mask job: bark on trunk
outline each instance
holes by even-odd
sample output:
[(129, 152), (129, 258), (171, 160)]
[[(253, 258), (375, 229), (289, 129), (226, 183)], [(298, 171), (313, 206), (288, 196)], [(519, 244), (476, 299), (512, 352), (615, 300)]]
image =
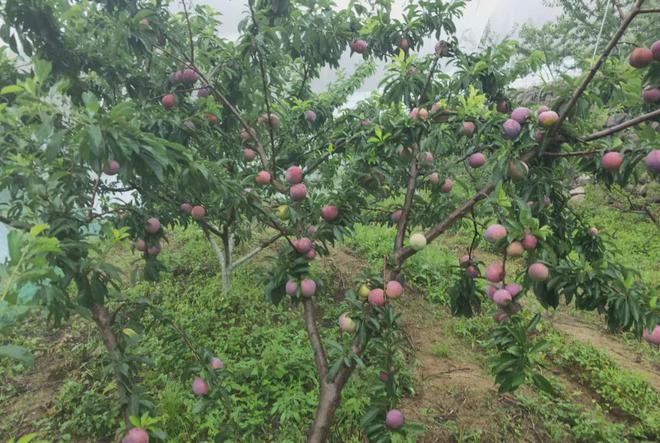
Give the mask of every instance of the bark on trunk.
[(117, 364), (121, 358), (121, 352), (118, 345), (116, 337), (112, 329), (111, 315), (104, 305), (94, 304), (91, 307), (92, 317), (101, 334), (103, 342), (111, 358), (113, 366), (113, 373), (117, 382), (119, 395), (121, 403), (122, 416), (128, 428), (132, 427), (129, 419), (128, 400), (128, 394), (121, 376), (118, 371)]
[(335, 413), (341, 401), (341, 389), (333, 384), (322, 382), (319, 403), (316, 413), (315, 419), (309, 433), (308, 443), (322, 443), (327, 440), (331, 426), (334, 420)]
[(225, 226), (223, 230), (223, 234), (222, 238), (223, 244), (223, 261), (222, 270), (223, 290), (226, 294), (231, 290), (232, 282), (232, 266), (231, 259), (233, 247), (234, 240), (233, 235)]

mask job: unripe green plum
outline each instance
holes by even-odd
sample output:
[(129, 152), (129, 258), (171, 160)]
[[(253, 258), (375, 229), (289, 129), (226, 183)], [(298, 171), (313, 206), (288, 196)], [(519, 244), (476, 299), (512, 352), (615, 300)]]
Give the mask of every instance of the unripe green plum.
[(414, 250), (418, 251), (423, 249), (426, 247), (427, 241), (423, 233), (415, 233), (411, 235), (410, 240), (410, 245)]

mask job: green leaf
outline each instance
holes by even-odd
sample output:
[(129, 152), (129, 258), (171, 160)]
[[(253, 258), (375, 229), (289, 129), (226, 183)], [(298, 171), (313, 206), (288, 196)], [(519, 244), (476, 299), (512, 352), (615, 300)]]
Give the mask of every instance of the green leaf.
[(18, 85), (9, 85), (5, 87), (3, 87), (0, 91), (0, 95), (13, 94), (18, 93), (24, 91), (24, 88)]
[(34, 362), (34, 357), (29, 350), (21, 346), (13, 345), (4, 345), (0, 347), (0, 357), (5, 357), (21, 361), (25, 363), (29, 366), (32, 366)]

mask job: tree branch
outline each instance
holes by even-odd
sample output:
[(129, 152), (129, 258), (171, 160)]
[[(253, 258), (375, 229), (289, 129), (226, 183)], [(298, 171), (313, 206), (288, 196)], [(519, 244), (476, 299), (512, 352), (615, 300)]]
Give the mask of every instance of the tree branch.
[(187, 23), (189, 40), (190, 48), (190, 60), (193, 65), (195, 63), (194, 58), (194, 49), (193, 36), (189, 15), (185, 1), (186, 0), (181, 0), (181, 1), (184, 11), (185, 18)]
[(616, 45), (636, 15), (640, 12), (641, 6), (645, 0), (637, 0), (631, 11), (625, 18), (616, 32), (598, 59), (591, 68), (587, 75), (573, 94), (567, 105), (562, 111), (558, 122), (551, 131), (551, 135), (557, 132), (572, 110), (602, 65)]
[(263, 242), (258, 246), (254, 249), (242, 257), (233, 262), (230, 269), (234, 269), (240, 265), (244, 262), (250, 259), (269, 246), (274, 243), (284, 235), (280, 233), (270, 238)]
[(320, 336), (318, 332), (315, 316), (315, 306), (312, 298), (305, 297), (303, 300), (304, 312), (304, 322), (312, 348), (313, 348), (315, 362), (321, 383), (325, 383), (328, 373), (328, 368), (326, 356)]
[(603, 138), (624, 130), (628, 128), (649, 120), (660, 118), (660, 109), (644, 114), (615, 126), (599, 131), (585, 137), (579, 138), (579, 141), (584, 143)]
[(618, 0), (612, 0), (616, 8), (621, 19), (622, 21), (625, 17), (625, 15), (623, 10)]
[[(480, 190), (472, 197), (451, 213), (440, 223), (433, 227), (425, 233), (426, 241), (430, 243), (453, 225), (457, 221), (464, 217), (470, 211), (474, 205), (488, 196), (495, 188), (495, 184), (489, 184)], [(408, 258), (417, 252), (409, 246), (395, 251), (394, 257), (396, 265), (399, 266)], [(521, 156), (520, 161), (527, 162), (536, 156), (537, 150), (532, 150)]]
[[(276, 150), (272, 124), (271, 123), (271, 111), (269, 98), (270, 94), (263, 59), (263, 55), (259, 48), (255, 46), (257, 61), (259, 65), (262, 81), (262, 85), (268, 120), (267, 121), (267, 127), (271, 144), (271, 160), (273, 173), (276, 168)], [(248, 0), (248, 3), (251, 14), (252, 21), (258, 35), (258, 25), (254, 8), (253, 2), (252, 0)]]
[(640, 14), (649, 13), (660, 13), (660, 8), (649, 8), (647, 9), (640, 9), (639, 12)]
[(406, 193), (404, 201), (404, 205), (402, 209), (402, 213), (398, 223), (395, 241), (395, 264), (399, 264), (396, 259), (396, 251), (400, 250), (403, 246), (403, 238), (405, 234), (407, 224), (408, 216), (410, 212), (415, 191), (417, 175), (418, 171), (416, 155), (417, 155), (417, 147), (413, 145), (413, 150), (408, 182), (406, 189)]

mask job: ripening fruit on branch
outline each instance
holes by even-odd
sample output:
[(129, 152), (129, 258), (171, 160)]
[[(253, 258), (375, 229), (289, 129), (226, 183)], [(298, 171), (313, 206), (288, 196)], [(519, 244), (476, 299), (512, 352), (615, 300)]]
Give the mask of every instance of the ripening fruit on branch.
[(539, 114), (538, 119), (538, 123), (543, 127), (547, 128), (552, 126), (556, 124), (559, 120), (559, 116), (556, 112), (552, 111), (546, 111)]
[(400, 297), (403, 293), (403, 287), (400, 282), (399, 282), (395, 280), (391, 280), (393, 281), (389, 281), (386, 285), (385, 292), (388, 298), (396, 298)]
[(498, 306), (502, 306), (506, 305), (511, 302), (512, 298), (511, 294), (508, 290), (504, 289), (499, 289), (494, 292), (493, 296), (493, 300)]
[(507, 119), (503, 124), (503, 132), (504, 138), (510, 140), (516, 138), (520, 133), (522, 129), (520, 123), (513, 119)]
[(216, 357), (213, 357), (211, 360), (211, 367), (214, 369), (219, 370), (224, 369), (224, 362), (220, 359)]
[(532, 112), (529, 108), (523, 107), (518, 107), (513, 110), (511, 114), (511, 119), (517, 122), (521, 125), (525, 123), (530, 116)]
[(193, 206), (189, 203), (185, 202), (180, 204), (180, 210), (185, 213), (189, 215), (192, 211)]
[(277, 215), (280, 220), (285, 221), (289, 219), (289, 209), (288, 205), (279, 205), (276, 211)]
[(181, 79), (184, 83), (188, 83), (191, 84), (195, 82), (199, 79), (199, 75), (198, 74), (195, 70), (188, 68), (187, 68), (182, 71)]
[(471, 259), (469, 255), (464, 255), (459, 258), (459, 266), (466, 268), (471, 262)]
[(242, 129), (239, 134), (239, 135), (242, 141), (245, 142), (254, 141), (256, 138), (256, 131), (252, 128), (248, 129), (250, 130)]
[(653, 61), (654, 57), (654, 53), (650, 49), (644, 48), (636, 48), (631, 52), (629, 59), (629, 63), (632, 67), (640, 69), (645, 67), (649, 65)]
[(469, 156), (468, 161), (468, 165), (473, 168), (479, 168), (485, 164), (486, 163), (486, 159), (483, 153), (478, 152), (473, 154)]
[(359, 289), (358, 291), (358, 295), (360, 298), (361, 299), (366, 301), (368, 298), (368, 294), (369, 296), (370, 289), (366, 284), (362, 284)]
[(385, 425), (391, 429), (395, 429), (395, 430), (399, 429), (404, 426), (405, 421), (403, 413), (397, 409), (392, 409), (387, 412), (386, 416)]
[(645, 157), (644, 161), (647, 168), (650, 172), (655, 173), (660, 173), (660, 149), (654, 149)]
[(285, 287), (285, 291), (287, 294), (292, 296), (296, 294), (298, 286), (297, 282), (294, 280), (290, 280), (286, 283)]
[(504, 289), (505, 289), (510, 293), (512, 297), (516, 297), (523, 289), (522, 286), (517, 283), (510, 283), (505, 285)]
[(297, 201), (301, 201), (305, 199), (306, 198), (307, 190), (306, 185), (302, 183), (297, 183), (299, 184), (292, 185), (289, 192), (292, 199), (292, 200)]
[(171, 73), (169, 77), (169, 82), (173, 85), (177, 84), (182, 82), (182, 71), (176, 71), (172, 73)]
[(166, 94), (161, 98), (161, 102), (163, 106), (167, 109), (170, 109), (176, 106), (177, 100), (176, 96), (173, 94)]
[(391, 213), (390, 217), (392, 222), (396, 224), (397, 223), (398, 223), (402, 215), (402, 210), (400, 209)]
[(313, 236), (317, 233), (317, 227), (313, 225), (310, 225), (307, 229), (307, 231), (308, 235)]
[(367, 299), (370, 304), (374, 306), (378, 306), (379, 307), (384, 305), (386, 300), (385, 295), (383, 290), (379, 288), (376, 288), (369, 291)]
[(145, 252), (147, 247), (146, 244), (146, 242), (142, 239), (138, 239), (135, 243), (134, 245), (136, 250), (140, 251), (141, 252)]
[(139, 428), (131, 428), (127, 433), (122, 440), (122, 443), (149, 443), (149, 436), (147, 432), (143, 429)]
[(243, 151), (243, 157), (246, 162), (251, 162), (256, 156), (256, 151), (250, 148), (245, 148)]
[(470, 137), (474, 134), (476, 130), (476, 126), (474, 122), (469, 122), (469, 121), (463, 123), (463, 132), (465, 136)]
[(208, 394), (208, 389), (209, 391), (208, 384), (200, 377), (196, 377), (193, 382), (192, 385), (192, 390), (194, 394), (200, 396), (204, 396)]
[(330, 205), (326, 205), (321, 208), (321, 217), (326, 221), (333, 221), (337, 219), (339, 215), (339, 210), (336, 206)]
[(349, 333), (351, 333), (355, 332), (356, 328), (356, 323), (352, 320), (348, 314), (349, 313), (342, 313), (338, 319), (338, 323), (341, 331)]
[(494, 283), (501, 282), (504, 278), (504, 268), (501, 262), (495, 262), (487, 267), (485, 275), (487, 280)]
[(472, 279), (477, 278), (480, 274), (479, 269), (474, 265), (468, 265), (465, 270), (464, 272), (465, 276)]
[(147, 233), (154, 234), (158, 232), (160, 230), (161, 226), (160, 220), (154, 217), (150, 217), (146, 222), (145, 226), (145, 230)]
[(496, 322), (500, 324), (505, 322), (508, 320), (508, 316), (505, 312), (499, 311), (495, 313), (493, 317)]
[(410, 43), (408, 39), (406, 38), (402, 38), (400, 42), (399, 47), (405, 51), (409, 51), (408, 50), (410, 47)]
[(489, 299), (493, 300), (494, 293), (499, 289), (502, 287), (500, 286), (502, 285), (498, 284), (495, 286), (490, 286), (492, 285), (487, 286), (486, 291), (487, 295), (489, 298)]
[(524, 162), (509, 161), (508, 168), (508, 172), (511, 179), (516, 181), (522, 179), (529, 173), (529, 169), (528, 165)]
[(506, 250), (507, 256), (512, 257), (519, 257), (523, 255), (524, 249), (520, 241), (513, 241), (507, 246)]
[(119, 162), (115, 160), (110, 160), (104, 167), (103, 172), (107, 175), (113, 176), (117, 174), (120, 170), (120, 166)]
[(147, 254), (153, 257), (155, 257), (159, 255), (161, 251), (161, 248), (159, 244), (156, 244), (147, 248)]
[(317, 117), (317, 115), (315, 111), (311, 110), (308, 110), (304, 112), (305, 118), (308, 122), (313, 123), (316, 121)]
[(312, 243), (310, 239), (306, 237), (303, 237), (299, 239), (294, 239), (292, 242), (295, 249), (299, 254), (305, 254), (309, 252), (312, 248), (313, 247)]
[(313, 280), (309, 279), (305, 279), (301, 281), (300, 286), (301, 290), (301, 294), (306, 297), (310, 297), (314, 295), (316, 291), (316, 282)]
[(506, 237), (508, 232), (506, 228), (500, 224), (491, 224), (486, 230), (484, 234), (484, 238), (489, 242), (494, 243)]
[(361, 39), (357, 39), (352, 42), (351, 47), (353, 51), (359, 54), (363, 54), (366, 50), (368, 46), (367, 42)]
[(218, 120), (218, 118), (216, 115), (208, 113), (205, 113), (205, 117), (210, 124), (213, 125), (217, 124)]
[(660, 325), (656, 325), (652, 332), (650, 334), (647, 328), (644, 328), (643, 333), (643, 338), (648, 342), (655, 345), (660, 345)]
[(528, 269), (528, 274), (532, 280), (537, 281), (546, 281), (549, 276), (549, 270), (545, 264), (541, 263), (535, 263), (530, 265)]
[(413, 107), (409, 113), (409, 115), (410, 119), (415, 120), (418, 118), (418, 114), (419, 110), (417, 107)]
[(384, 383), (388, 382), (390, 377), (389, 374), (385, 371), (380, 371), (379, 375), (379, 379)]
[(652, 44), (650, 49), (653, 55), (655, 61), (660, 61), (660, 39)]
[(259, 116), (257, 120), (257, 123), (265, 126), (269, 126), (273, 129), (277, 129), (280, 124), (280, 119), (277, 114), (270, 112), (272, 113), (264, 113)]
[(442, 40), (437, 42), (434, 48), (435, 54), (441, 57), (447, 56), (449, 51), (449, 45), (446, 41)]
[(197, 205), (192, 208), (191, 213), (192, 218), (196, 220), (200, 220), (204, 218), (205, 214), (205, 209), (202, 205)]
[(438, 184), (439, 182), (439, 174), (436, 172), (432, 172), (428, 177), (428, 181), (432, 184)]
[(601, 162), (604, 169), (608, 171), (614, 171), (618, 170), (623, 162), (623, 157), (620, 153), (615, 151), (611, 151), (603, 155)]
[(197, 96), (200, 98), (204, 98), (208, 97), (211, 93), (211, 88), (208, 86), (198, 89), (197, 94)]
[(306, 257), (311, 260), (315, 259), (317, 255), (316, 250), (312, 248), (312, 249), (305, 254)]
[(267, 171), (263, 170), (259, 172), (258, 172), (255, 179), (257, 184), (260, 185), (264, 185), (269, 184), (271, 180), (271, 176), (269, 172)]
[(538, 242), (537, 238), (534, 235), (530, 234), (525, 234), (522, 239), (521, 243), (523, 247), (526, 251), (530, 251), (534, 250), (537, 246)]
[(417, 117), (421, 120), (424, 121), (428, 120), (429, 115), (428, 111), (424, 108), (420, 108), (417, 113)]
[(410, 240), (410, 245), (414, 250), (418, 251), (423, 249), (426, 247), (427, 241), (423, 233), (415, 233), (411, 235)]
[(297, 166), (291, 166), (286, 170), (285, 177), (286, 181), (291, 184), (295, 184), (300, 183), (303, 179), (303, 171), (301, 167)]
[(544, 112), (552, 110), (547, 106), (543, 105), (539, 107), (537, 111), (537, 117)]
[(660, 88), (658, 87), (648, 87), (643, 90), (642, 95), (643, 100), (647, 103), (652, 104), (657, 102), (660, 101)]
[(508, 111), (508, 104), (506, 100), (499, 100), (497, 103), (496, 108), (497, 112), (502, 113), (507, 113)]
[(449, 178), (445, 178), (445, 179), (441, 187), (440, 186), (440, 191), (443, 193), (449, 193), (452, 189), (453, 185), (453, 181)]

